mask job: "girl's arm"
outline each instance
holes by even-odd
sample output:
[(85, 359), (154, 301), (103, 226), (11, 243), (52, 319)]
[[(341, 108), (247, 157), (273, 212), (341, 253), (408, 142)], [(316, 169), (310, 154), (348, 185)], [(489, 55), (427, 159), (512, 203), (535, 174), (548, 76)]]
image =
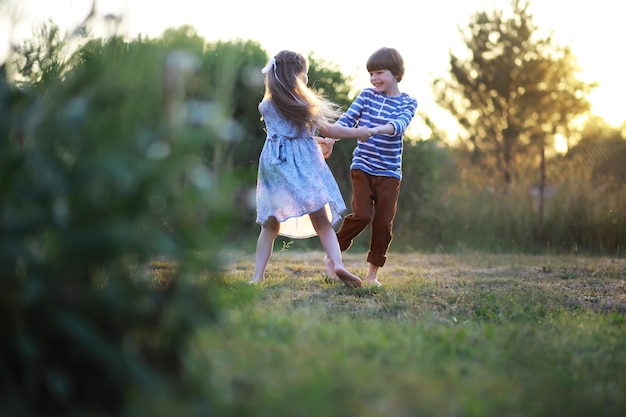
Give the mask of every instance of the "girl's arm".
[(368, 138), (372, 135), (370, 129), (366, 127), (361, 127), (355, 128), (342, 126), (337, 124), (330, 124), (319, 127), (319, 131), (323, 136), (337, 139), (358, 138), (363, 140)]

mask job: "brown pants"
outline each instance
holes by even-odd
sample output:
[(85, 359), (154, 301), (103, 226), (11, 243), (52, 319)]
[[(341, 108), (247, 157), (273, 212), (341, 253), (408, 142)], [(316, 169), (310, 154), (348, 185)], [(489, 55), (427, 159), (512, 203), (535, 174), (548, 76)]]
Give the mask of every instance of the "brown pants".
[(351, 170), (351, 176), (353, 191), (351, 202), (353, 212), (344, 218), (337, 233), (339, 244), (342, 251), (347, 250), (352, 244), (354, 239), (371, 223), (371, 234), (369, 250), (367, 256), (367, 262), (380, 267), (384, 266), (386, 259), (386, 254), (392, 240), (392, 228), (397, 209), (400, 186), (400, 180), (392, 177), (373, 176), (360, 170)]

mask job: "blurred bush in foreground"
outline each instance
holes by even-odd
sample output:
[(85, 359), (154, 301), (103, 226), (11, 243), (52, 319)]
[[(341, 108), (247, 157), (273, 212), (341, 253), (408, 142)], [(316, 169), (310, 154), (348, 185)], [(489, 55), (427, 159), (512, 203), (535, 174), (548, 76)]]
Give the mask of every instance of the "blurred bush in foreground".
[[(203, 162), (202, 147), (216, 138), (210, 123), (190, 124), (185, 110), (190, 81), (202, 66), (201, 58), (184, 50), (172, 51), (164, 46), (142, 42), (127, 43), (115, 38), (105, 42), (97, 40), (86, 43), (75, 55), (72, 70), (34, 90), (8, 83), (3, 66), (0, 87), (0, 308), (0, 415), (14, 416), (173, 415), (170, 408), (176, 405), (177, 415), (210, 415), (210, 399), (197, 395), (182, 366), (183, 353), (196, 325), (211, 321), (216, 311), (209, 278), (218, 270), (217, 256), (220, 244), (233, 220), (232, 195), (236, 188), (226, 173), (218, 176)], [(216, 105), (205, 117), (228, 119)]]

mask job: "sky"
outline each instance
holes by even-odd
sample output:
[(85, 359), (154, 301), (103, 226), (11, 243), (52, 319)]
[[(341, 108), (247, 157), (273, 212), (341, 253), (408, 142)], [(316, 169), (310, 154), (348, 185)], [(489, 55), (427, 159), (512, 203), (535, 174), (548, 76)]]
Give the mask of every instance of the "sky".
[[(418, 99), (418, 112), (432, 117), (436, 124), (454, 134), (453, 119), (433, 101), (431, 86), (433, 78), (447, 75), (450, 51), (460, 52), (465, 49), (458, 30), (459, 25), (466, 26), (475, 12), (510, 9), (510, 0), (440, 0), (433, 2), (413, 2), (410, 7), (403, 7), (397, 2), (374, 0), (316, 0), (301, 7), (295, 0), (171, 0), (96, 0), (96, 15), (103, 16), (109, 14), (124, 16), (117, 30), (131, 40), (140, 34), (154, 38), (160, 36), (166, 28), (191, 25), (209, 42), (220, 40), (256, 40), (270, 56), (284, 49), (295, 50), (307, 56), (310, 52), (317, 58), (338, 66), (343, 75), (353, 77), (356, 91), (369, 86), (369, 77), (364, 64), (371, 53), (383, 46), (396, 48), (404, 57), (406, 71), (399, 88)], [(621, 2), (613, 0), (583, 0), (568, 2), (564, 0), (531, 0), (529, 9), (535, 24), (542, 33), (551, 34), (560, 45), (570, 45), (582, 71), (578, 77), (585, 81), (600, 83), (591, 95), (592, 111), (614, 126), (621, 126), (626, 120), (626, 108), (621, 101), (626, 91), (622, 52), (626, 33)], [(0, 62), (5, 60), (9, 44), (32, 34), (32, 27), (50, 18), (62, 27), (73, 28), (88, 14), (93, 0), (0, 0)]]

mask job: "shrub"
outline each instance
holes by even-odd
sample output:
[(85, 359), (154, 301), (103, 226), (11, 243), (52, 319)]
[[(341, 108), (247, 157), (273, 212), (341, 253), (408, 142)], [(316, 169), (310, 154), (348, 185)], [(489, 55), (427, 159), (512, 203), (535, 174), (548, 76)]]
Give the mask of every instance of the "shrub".
[[(189, 407), (205, 415), (211, 400), (194, 398), (194, 387), (185, 374), (182, 358), (195, 327), (212, 319), (216, 311), (209, 279), (201, 280), (197, 277), (216, 275), (219, 246), (233, 219), (231, 185), (226, 174), (218, 179), (202, 161), (202, 145), (216, 137), (208, 127), (186, 125), (184, 112), (166, 114), (165, 109), (185, 110), (185, 80), (200, 60), (186, 53), (171, 54), (167, 49), (138, 42), (130, 44), (114, 39), (105, 43), (91, 42), (79, 51), (80, 63), (61, 80), (52, 81), (32, 97), (3, 80), (0, 90), (0, 186), (4, 192), (0, 204), (0, 387), (0, 414), (15, 416), (131, 415), (138, 413), (169, 415), (164, 405), (176, 403), (179, 410)], [(23, 138), (23, 146), (16, 146), (16, 138)]]

